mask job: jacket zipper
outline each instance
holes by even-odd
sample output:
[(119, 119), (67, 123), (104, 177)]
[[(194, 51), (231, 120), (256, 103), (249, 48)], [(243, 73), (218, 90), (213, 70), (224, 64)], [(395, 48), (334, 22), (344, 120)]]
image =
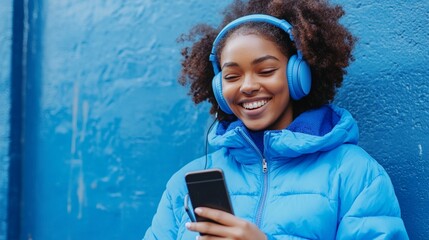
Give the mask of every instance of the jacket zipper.
[(258, 154), (262, 160), (262, 166), (263, 180), (262, 193), (261, 198), (258, 205), (256, 217), (255, 222), (256, 226), (260, 227), (262, 220), (263, 209), (264, 209), (266, 199), (268, 190), (268, 164), (263, 154), (252, 140), (243, 129), (239, 128), (239, 132), (242, 136), (252, 147)]

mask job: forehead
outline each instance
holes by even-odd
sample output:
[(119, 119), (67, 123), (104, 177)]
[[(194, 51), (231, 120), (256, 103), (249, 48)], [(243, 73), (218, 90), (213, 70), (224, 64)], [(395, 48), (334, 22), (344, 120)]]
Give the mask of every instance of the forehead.
[(250, 59), (260, 57), (266, 55), (271, 55), (275, 56), (279, 58), (285, 55), (281, 51), (276, 43), (259, 34), (252, 34), (236, 32), (228, 37), (225, 42), (224, 46), (221, 50), (220, 55), (220, 62), (231, 61), (235, 61), (238, 59), (245, 60), (246, 58), (250, 60)]
[(280, 29), (269, 24), (263, 23), (247, 23), (230, 30), (219, 43), (217, 50), (218, 58), (222, 54), (224, 47), (231, 42), (231, 40), (248, 35), (252, 35), (257, 36), (265, 40), (270, 42), (279, 50), (286, 56), (289, 56), (290, 52), (288, 38), (287, 33)]

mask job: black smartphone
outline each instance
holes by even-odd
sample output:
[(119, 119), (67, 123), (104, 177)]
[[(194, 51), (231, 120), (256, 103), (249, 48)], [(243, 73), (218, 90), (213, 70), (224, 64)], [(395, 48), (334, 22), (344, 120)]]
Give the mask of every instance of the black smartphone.
[[(220, 169), (209, 169), (205, 170), (190, 172), (185, 175), (185, 178), (191, 202), (194, 209), (198, 207), (207, 207), (224, 211), (233, 214), (233, 210), (224, 177), (223, 171)], [(196, 221), (211, 221), (211, 220), (201, 217), (195, 214)]]

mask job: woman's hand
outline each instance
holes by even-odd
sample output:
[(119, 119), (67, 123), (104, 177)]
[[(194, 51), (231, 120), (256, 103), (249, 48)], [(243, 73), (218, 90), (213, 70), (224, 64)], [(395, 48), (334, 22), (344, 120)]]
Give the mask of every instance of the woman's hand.
[(238, 218), (233, 215), (226, 212), (214, 209), (200, 207), (195, 209), (195, 213), (202, 217), (210, 219), (217, 223), (209, 222), (190, 222), (185, 225), (190, 231), (199, 232), (207, 235), (199, 236), (198, 240), (211, 240), (220, 239), (243, 240), (266, 240), (267, 238), (263, 232), (259, 230), (257, 226), (247, 221)]

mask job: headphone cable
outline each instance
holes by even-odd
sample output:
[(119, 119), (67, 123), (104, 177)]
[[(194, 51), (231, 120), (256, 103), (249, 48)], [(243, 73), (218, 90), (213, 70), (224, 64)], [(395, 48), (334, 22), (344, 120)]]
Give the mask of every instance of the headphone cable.
[(206, 133), (205, 144), (205, 162), (204, 169), (207, 169), (208, 159), (208, 136), (210, 132), (215, 124), (217, 120), (217, 113), (216, 113), (214, 121), (212, 122), (208, 129)]

